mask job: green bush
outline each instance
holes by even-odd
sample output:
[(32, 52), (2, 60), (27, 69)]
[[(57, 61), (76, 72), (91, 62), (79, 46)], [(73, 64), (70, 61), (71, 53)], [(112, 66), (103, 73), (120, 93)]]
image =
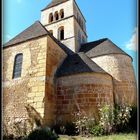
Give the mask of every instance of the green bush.
[(67, 122), (65, 125), (66, 132), (64, 133), (67, 135), (76, 135), (76, 128), (74, 123)]
[(137, 109), (136, 107), (132, 107), (125, 105), (115, 105), (114, 107), (108, 106), (110, 105), (105, 105), (99, 109), (100, 118), (98, 123), (97, 124), (90, 127), (90, 133), (96, 136), (105, 134), (106, 135), (113, 133), (120, 132), (131, 132), (135, 130), (136, 132), (137, 126)]
[(131, 126), (130, 128), (129, 125), (131, 117), (131, 113), (132, 109), (130, 106), (123, 105), (119, 106), (121, 105), (115, 105), (114, 112), (114, 117), (115, 115), (114, 122), (114, 126), (117, 132), (126, 132), (132, 130)]
[(77, 135), (78, 134), (83, 135), (81, 136), (86, 136), (90, 135), (90, 131), (89, 130), (95, 123), (95, 119), (92, 117), (88, 117), (86, 113), (83, 111), (81, 112), (80, 110), (79, 112), (75, 112), (74, 117), (75, 115), (75, 121), (73, 122), (75, 125)]
[(51, 131), (51, 129), (47, 127), (39, 129), (37, 129), (32, 131), (25, 140), (57, 140), (58, 138), (57, 134), (53, 131)]
[(75, 124), (71, 122), (67, 122), (66, 124), (62, 124), (58, 123), (57, 124), (53, 126), (53, 130), (58, 134), (60, 134), (65, 135), (63, 134), (67, 135), (72, 135), (70, 136), (75, 135), (76, 135), (76, 129)]
[(130, 112), (131, 118), (129, 120), (128, 127), (132, 129), (130, 130), (133, 131), (137, 132), (137, 107), (135, 106), (133, 106), (131, 111)]
[(103, 106), (103, 107), (99, 109), (100, 117), (99, 125), (101, 126), (104, 131), (105, 134), (109, 134), (113, 132), (114, 117), (113, 107), (109, 105), (107, 105)]
[(104, 132), (103, 127), (98, 124), (96, 125), (91, 128), (90, 129), (90, 133), (94, 135), (95, 136), (100, 136), (104, 134)]

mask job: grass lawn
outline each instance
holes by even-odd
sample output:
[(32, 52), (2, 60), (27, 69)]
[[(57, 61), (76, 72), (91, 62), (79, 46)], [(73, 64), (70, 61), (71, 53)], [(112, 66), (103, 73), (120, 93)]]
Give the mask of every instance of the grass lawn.
[(61, 135), (59, 139), (60, 140), (137, 140), (137, 135), (135, 133), (131, 133), (129, 134), (119, 134), (106, 136), (98, 137), (93, 137), (89, 138), (77, 136), (70, 136), (72, 137), (68, 136), (63, 136)]
[(118, 134), (114, 135), (106, 136), (100, 137), (96, 137), (92, 140), (137, 140), (137, 135), (135, 134), (119, 134), (117, 135)]

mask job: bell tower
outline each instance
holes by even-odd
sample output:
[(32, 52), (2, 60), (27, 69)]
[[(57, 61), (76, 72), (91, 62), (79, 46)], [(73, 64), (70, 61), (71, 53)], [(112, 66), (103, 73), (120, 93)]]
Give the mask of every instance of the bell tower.
[(46, 6), (42, 11), (41, 9), (41, 22), (45, 27), (55, 38), (59, 40), (64, 44), (70, 49), (75, 52), (77, 52), (79, 49), (81, 44), (87, 42), (86, 26), (85, 24), (86, 22), (84, 17), (75, 1), (76, 0), (52, 0), (52, 2)]

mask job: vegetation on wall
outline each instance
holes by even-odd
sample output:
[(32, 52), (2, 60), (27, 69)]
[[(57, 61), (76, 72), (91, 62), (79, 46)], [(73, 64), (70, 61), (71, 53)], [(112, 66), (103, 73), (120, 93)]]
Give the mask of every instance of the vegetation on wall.
[(6, 140), (12, 140), (10, 139), (17, 140), (55, 140), (59, 139), (57, 134), (73, 135), (90, 136), (97, 136), (108, 135), (120, 132), (132, 132), (137, 131), (137, 109), (136, 107), (132, 107), (125, 105), (115, 105), (114, 107), (107, 105), (105, 105), (99, 109), (99, 121), (92, 117), (90, 117), (83, 111), (79, 111), (74, 113), (74, 117), (75, 117), (73, 122), (68, 122), (64, 124), (58, 123), (51, 128), (47, 127), (48, 126), (43, 127), (43, 120), (39, 113), (31, 106), (27, 104), (26, 108), (28, 113), (29, 118), (27, 119), (23, 119), (13, 122), (13, 124), (9, 125), (5, 123), (4, 122), (3, 129), (3, 139)]

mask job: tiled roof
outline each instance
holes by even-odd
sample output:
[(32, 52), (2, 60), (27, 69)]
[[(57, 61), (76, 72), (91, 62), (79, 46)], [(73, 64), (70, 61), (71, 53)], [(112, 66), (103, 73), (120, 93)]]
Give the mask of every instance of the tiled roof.
[(52, 2), (47, 5), (43, 10), (42, 8), (42, 12), (44, 10), (52, 7), (62, 3), (67, 1), (69, 0), (52, 0)]
[(5, 44), (4, 43), (4, 48), (10, 46), (20, 43), (27, 41), (31, 39), (32, 39), (46, 35), (49, 35), (59, 46), (66, 54), (70, 55), (74, 53), (75, 52), (73, 52), (67, 47), (58, 40), (48, 32), (46, 28), (38, 21), (35, 22), (35, 23), (26, 29), (15, 37)]
[(15, 37), (5, 44), (4, 43), (4, 47), (5, 47), (17, 44), (18, 43), (24, 42), (31, 39), (45, 35), (49, 34), (48, 33), (48, 32), (42, 25), (39, 21), (36, 21), (35, 23), (26, 29)]
[(101, 39), (96, 41), (83, 44), (80, 49), (79, 52), (84, 52), (87, 56), (91, 58), (93, 57), (102, 56), (100, 55), (115, 54), (122, 54), (129, 55), (126, 53), (121, 49), (113, 43), (113, 42), (106, 38), (103, 39)]
[(57, 71), (56, 74), (57, 77), (65, 76), (73, 74), (83, 73), (87, 72), (91, 72), (106, 73), (106, 72), (95, 63), (83, 53), (79, 53), (77, 54), (69, 55), (64, 61), (63, 63)]

